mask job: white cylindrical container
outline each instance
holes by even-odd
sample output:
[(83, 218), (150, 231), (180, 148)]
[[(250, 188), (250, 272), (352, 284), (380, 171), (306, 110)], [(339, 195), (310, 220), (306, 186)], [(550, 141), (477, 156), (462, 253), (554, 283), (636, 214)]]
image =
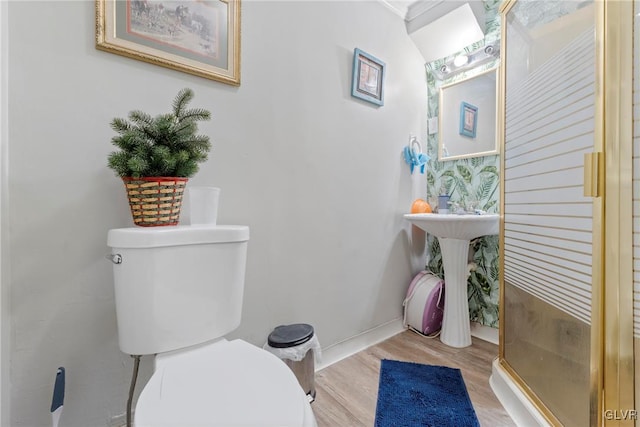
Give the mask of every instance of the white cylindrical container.
[(201, 224), (216, 225), (220, 193), (220, 188), (205, 186), (195, 186), (187, 188), (190, 204), (190, 224), (195, 225)]

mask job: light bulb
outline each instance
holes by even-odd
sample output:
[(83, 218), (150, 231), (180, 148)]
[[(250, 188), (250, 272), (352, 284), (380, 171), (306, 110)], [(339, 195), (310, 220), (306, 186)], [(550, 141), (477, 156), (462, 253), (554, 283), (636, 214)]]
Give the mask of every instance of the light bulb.
[(454, 64), (456, 67), (460, 67), (467, 64), (469, 59), (467, 55), (459, 55), (454, 58)]

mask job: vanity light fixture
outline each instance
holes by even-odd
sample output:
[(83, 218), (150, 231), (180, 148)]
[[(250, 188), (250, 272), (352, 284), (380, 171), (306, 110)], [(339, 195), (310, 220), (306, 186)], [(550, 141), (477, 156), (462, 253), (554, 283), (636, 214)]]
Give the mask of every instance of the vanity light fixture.
[(474, 51), (458, 55), (448, 60), (444, 63), (433, 70), (433, 72), (438, 80), (445, 80), (460, 72), (469, 70), (495, 59), (499, 58), (500, 52), (499, 40), (491, 44), (488, 44)]

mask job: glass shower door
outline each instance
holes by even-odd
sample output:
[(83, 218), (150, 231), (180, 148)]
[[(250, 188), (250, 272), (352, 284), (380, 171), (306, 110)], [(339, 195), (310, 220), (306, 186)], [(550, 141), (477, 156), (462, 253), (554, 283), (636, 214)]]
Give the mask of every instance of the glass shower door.
[(553, 1), (519, 1), (506, 4), (503, 14), (503, 138), (502, 251), (501, 364), (530, 396), (534, 404), (550, 421), (569, 427), (590, 426), (590, 384), (593, 242), (593, 200), (583, 194), (585, 154), (594, 151), (596, 102), (596, 81), (595, 6), (593, 2)]

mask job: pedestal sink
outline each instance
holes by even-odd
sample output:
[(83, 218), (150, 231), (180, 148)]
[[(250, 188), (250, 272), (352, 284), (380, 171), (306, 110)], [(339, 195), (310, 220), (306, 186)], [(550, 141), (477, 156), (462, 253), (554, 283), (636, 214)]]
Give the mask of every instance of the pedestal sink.
[(494, 235), (499, 233), (499, 215), (495, 214), (476, 215), (472, 214), (405, 214), (404, 217), (414, 225), (438, 238), (441, 250), (446, 285), (444, 315), (440, 338), (443, 343), (452, 347), (465, 347), (471, 345), (471, 340), (467, 288), (467, 269), (468, 251), (470, 240), (486, 235)]

